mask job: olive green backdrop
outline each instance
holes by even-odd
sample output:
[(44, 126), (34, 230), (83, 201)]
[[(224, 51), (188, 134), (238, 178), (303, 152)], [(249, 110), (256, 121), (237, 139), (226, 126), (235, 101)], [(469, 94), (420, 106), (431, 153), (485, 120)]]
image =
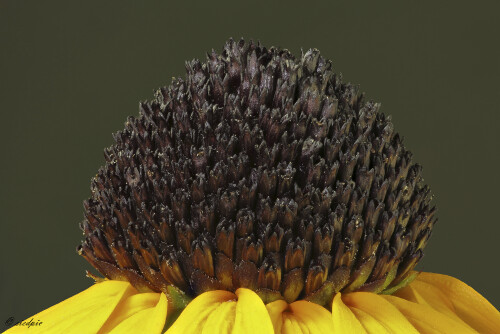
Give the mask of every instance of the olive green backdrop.
[(77, 226), (83, 216), (82, 201), (90, 195), (90, 180), (103, 162), (103, 148), (112, 144), (112, 133), (122, 128), (127, 115), (138, 115), (138, 101), (152, 98), (154, 89), (170, 83), (171, 77), (184, 75), (184, 60), (203, 57), (212, 48), (220, 51), (227, 38), (253, 38), (268, 46), (282, 46), (299, 55), (301, 48), (317, 48), (333, 62), (335, 71), (342, 72), (346, 80), (359, 84), (368, 97), (382, 103), (382, 111), (393, 116), (395, 127), (405, 138), (405, 144), (424, 167), (424, 177), (434, 192), (440, 218), (419, 269), (448, 274), (462, 279), (488, 298), (496, 307), (500, 307), (499, 266), (499, 200), (500, 87), (499, 6), (491, 2), (450, 1), (448, 5), (427, 1), (308, 1), (275, 3), (271, 1), (210, 1), (175, 4), (164, 1), (46, 1), (0, 0), (0, 303), (0, 330), (5, 329), (4, 321), (11, 317), (21, 320), (86, 288), (92, 283), (84, 274), (90, 267), (74, 252), (83, 235)]

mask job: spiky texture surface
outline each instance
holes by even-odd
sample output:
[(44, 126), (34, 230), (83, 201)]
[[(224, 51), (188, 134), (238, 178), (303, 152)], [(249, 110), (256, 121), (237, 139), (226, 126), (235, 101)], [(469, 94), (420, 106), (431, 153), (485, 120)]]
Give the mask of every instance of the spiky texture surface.
[(322, 58), (317, 50), (310, 50), (297, 59), (285, 50), (229, 40), (221, 54), (210, 52), (205, 63), (195, 60), (186, 63), (187, 78), (174, 80), (170, 86), (158, 90), (154, 100), (140, 105), (140, 117), (127, 119), (124, 130), (114, 135), (116, 144), (105, 150), (106, 163), (92, 181), (92, 197), (85, 202), (85, 218), (81, 226), (86, 238), (77, 249), (99, 272), (111, 279), (126, 279), (141, 290), (165, 291), (170, 284), (193, 296), (212, 289), (234, 290), (241, 286), (253, 289), (267, 302), (281, 297), (289, 302), (303, 298), (326, 306), (337, 291), (383, 291), (402, 283), (421, 258), (435, 220), (428, 187), (421, 183), (421, 166), (412, 163), (411, 153), (405, 149), (389, 118), (378, 111), (379, 104), (364, 101), (356, 86), (342, 83), (341, 76), (332, 72), (331, 62)]

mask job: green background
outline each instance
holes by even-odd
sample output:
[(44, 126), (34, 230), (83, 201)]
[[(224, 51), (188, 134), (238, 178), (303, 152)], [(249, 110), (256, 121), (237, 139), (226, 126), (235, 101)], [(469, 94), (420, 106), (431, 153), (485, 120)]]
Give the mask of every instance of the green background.
[(499, 6), (492, 2), (471, 2), (449, 1), (448, 5), (431, 1), (304, 1), (300, 2), (216, 1), (172, 3), (165, 1), (46, 1), (0, 0), (0, 275), (0, 331), (9, 316), (21, 320), (86, 288), (92, 283), (84, 274), (90, 267), (74, 252), (82, 237), (78, 224), (83, 218), (82, 201), (90, 195), (90, 179), (103, 162), (103, 148), (112, 144), (112, 133), (122, 128), (127, 115), (138, 115), (138, 101), (152, 98), (153, 89), (170, 84), (171, 76), (184, 76), (184, 60), (203, 57), (212, 48), (219, 51), (228, 37), (260, 40), (266, 46), (282, 46), (299, 55), (300, 49), (317, 48), (333, 62), (335, 71), (343, 73), (346, 80), (359, 84), (368, 97), (382, 103), (382, 111), (393, 116), (396, 129), (405, 137), (405, 144), (424, 167), (425, 180), (432, 188), (439, 210), (439, 221), (419, 269), (452, 275), (468, 283), (484, 295), (498, 308), (500, 304), (499, 269), (499, 177), (500, 109), (498, 100), (500, 87)]

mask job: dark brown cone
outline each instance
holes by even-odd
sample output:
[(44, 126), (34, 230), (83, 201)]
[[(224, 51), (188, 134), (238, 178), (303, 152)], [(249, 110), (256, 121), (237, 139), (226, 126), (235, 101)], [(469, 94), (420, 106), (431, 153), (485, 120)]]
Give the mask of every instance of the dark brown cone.
[(157, 91), (154, 101), (140, 104), (140, 117), (127, 119), (124, 130), (114, 135), (116, 144), (105, 150), (106, 163), (92, 181), (92, 197), (85, 202), (85, 218), (81, 225), (85, 238), (77, 251), (107, 278), (127, 280), (141, 290), (165, 291), (172, 284), (192, 297), (211, 289), (235, 290), (240, 287), (254, 289), (266, 302), (279, 298), (287, 300), (306, 299), (326, 306), (337, 291), (383, 291), (403, 282), (420, 259), (435, 221), (429, 188), (421, 183), (421, 166), (412, 163), (412, 155), (404, 147), (389, 118), (378, 111), (379, 104), (364, 101), (356, 86), (342, 83), (341, 76), (331, 72), (331, 62), (322, 58), (317, 50), (310, 50), (297, 59), (285, 50), (229, 40), (220, 55), (212, 51), (204, 64), (196, 59), (186, 63), (187, 76)]

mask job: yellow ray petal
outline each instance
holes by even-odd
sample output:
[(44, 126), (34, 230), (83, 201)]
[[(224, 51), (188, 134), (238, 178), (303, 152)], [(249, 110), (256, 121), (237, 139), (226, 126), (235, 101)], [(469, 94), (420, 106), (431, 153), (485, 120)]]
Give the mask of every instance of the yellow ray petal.
[(371, 316), (367, 313), (354, 307), (350, 307), (350, 309), (356, 317), (365, 328), (365, 329), (368, 333), (375, 334), (391, 334), (380, 322)]
[[(381, 324), (387, 331), (395, 333), (413, 333), (418, 334), (417, 330), (412, 325), (400, 311), (381, 296), (373, 293), (365, 292), (356, 292), (342, 295), (342, 299), (346, 306), (353, 307), (366, 313)], [(371, 327), (372, 322), (363, 322), (358, 318), (368, 333), (374, 333), (376, 329), (372, 325)]]
[(416, 282), (422, 282), (432, 286), (441, 291), (447, 300), (446, 302), (441, 299), (433, 298), (431, 294), (426, 293), (423, 284), (409, 284), (414, 287), (432, 307), (441, 310), (447, 308), (474, 329), (481, 333), (500, 333), (500, 312), (482, 296), (472, 288), (463, 282), (450, 276), (423, 272), (419, 275)]
[(304, 325), (308, 329), (309, 333), (313, 334), (320, 333), (333, 333), (334, 329), (333, 324), (331, 317), (331, 313), (323, 307), (317, 304), (302, 300), (300, 301), (296, 301), (289, 305), (292, 315), (296, 317), (299, 323)]
[(395, 307), (418, 329), (420, 333), (436, 333), (445, 334), (450, 333), (471, 334), (476, 332), (462, 322), (437, 311), (430, 306), (414, 303), (395, 296), (383, 296), (383, 298), (390, 302)]
[[(110, 280), (95, 284), (89, 288), (29, 318), (39, 319), (42, 323), (38, 328), (41, 332), (49, 334), (70, 333), (78, 334), (93, 333), (97, 333), (112, 313), (119, 302), (138, 292), (127, 282), (116, 281)], [(15, 326), (5, 332), (9, 334), (22, 333), (33, 328), (28, 328), (24, 326)]]
[(143, 310), (155, 307), (158, 303), (160, 298), (160, 293), (141, 293), (132, 295), (125, 299), (120, 302), (116, 307), (98, 333), (107, 333), (110, 331), (126, 319)]
[[(109, 332), (104, 330), (103, 330), (98, 333), (121, 334), (132, 334), (141, 333), (160, 334), (162, 331), (166, 320), (168, 303), (166, 295), (162, 293), (155, 293), (156, 303), (152, 306), (140, 299), (145, 299), (149, 297), (140, 296), (146, 294), (140, 294), (133, 296), (127, 299), (134, 299), (131, 301), (127, 301), (128, 306), (136, 310), (134, 313), (126, 312), (128, 315), (125, 319), (121, 314), (118, 318), (124, 318), (116, 324)], [(114, 317), (110, 317), (111, 320)]]
[(416, 280), (409, 285), (397, 291), (394, 295), (409, 301), (424, 305), (430, 306), (434, 308), (438, 311), (446, 314), (452, 316), (456, 316), (453, 305), (449, 300), (447, 296), (439, 289), (429, 284), (422, 281)]
[(283, 313), (288, 307), (288, 303), (287, 303), (283, 300), (277, 300), (275, 301), (270, 303), (266, 305), (269, 315), (273, 325), (274, 331), (276, 333), (282, 333), (282, 329), (284, 321), (283, 314)]
[(331, 317), (331, 313), (323, 307), (317, 304), (302, 300), (294, 302), (289, 305), (284, 300), (279, 300), (266, 305), (266, 306), (274, 328), (274, 333), (291, 334), (309, 333), (313, 334), (328, 333), (334, 333), (334, 328)]
[(456, 313), (454, 306), (445, 294), (438, 288), (432, 285), (422, 281), (414, 281), (413, 283), (400, 290), (394, 295), (396, 296), (415, 303), (431, 307), (435, 310), (462, 323), (463, 326), (469, 327)]
[(235, 291), (238, 298), (236, 308), (235, 325), (234, 323), (233, 333), (245, 333), (252, 334), (256, 333), (263, 334), (273, 334), (274, 332), (273, 326), (267, 310), (261, 298), (254, 292), (248, 289), (241, 288)]
[(236, 296), (232, 293), (228, 291), (217, 290), (203, 293), (190, 302), (186, 308), (182, 312), (179, 317), (166, 332), (169, 334), (201, 333), (206, 322), (211, 313), (217, 309), (222, 303), (231, 300), (235, 300)]
[(301, 334), (303, 334), (302, 330), (297, 322), (296, 318), (292, 317), (289, 315), (284, 315), (283, 317), (283, 321), (282, 332), (278, 334), (286, 333)]
[(204, 325), (203, 329), (202, 334), (223, 333), (231, 333), (233, 328), (234, 324), (236, 309), (236, 301), (228, 301), (220, 304), (208, 317)]
[(312, 332), (310, 331), (308, 326), (303, 322), (299, 320), (295, 315), (294, 317), (291, 313), (290, 318), (293, 316), (294, 321), (297, 325), (299, 329), (298, 331), (292, 332), (289, 334), (320, 334), (317, 332)]
[(334, 333), (340, 333), (365, 334), (367, 333), (364, 328), (356, 317), (350, 309), (343, 303), (341, 293), (337, 293), (333, 299), (332, 308), (332, 317), (333, 321)]

